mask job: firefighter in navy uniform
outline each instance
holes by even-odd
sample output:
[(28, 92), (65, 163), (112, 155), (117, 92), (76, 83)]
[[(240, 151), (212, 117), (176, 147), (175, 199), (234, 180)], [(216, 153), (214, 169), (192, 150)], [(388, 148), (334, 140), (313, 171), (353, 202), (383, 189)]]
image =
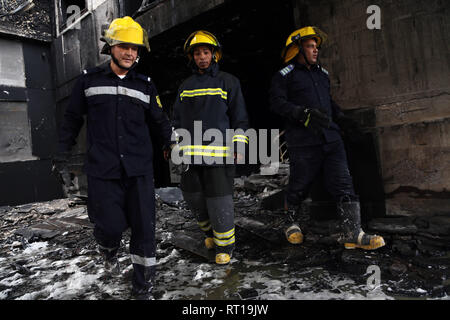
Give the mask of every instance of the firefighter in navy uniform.
[(149, 77), (139, 74), (134, 70), (139, 58), (139, 50), (145, 48), (149, 51), (148, 38), (144, 29), (129, 16), (113, 20), (102, 39), (106, 43), (102, 49), (102, 53), (111, 55), (111, 62), (104, 68), (98, 67), (84, 72), (75, 84), (64, 118), (59, 137), (59, 153), (54, 162), (58, 171), (67, 173), (66, 165), (68, 157), (83, 124), (83, 116), (87, 115), (87, 145), (85, 169), (88, 179), (88, 211), (90, 219), (95, 225), (94, 234), (99, 246), (99, 250), (105, 261), (105, 269), (116, 274), (120, 272), (116, 254), (119, 248), (123, 231), (131, 227), (130, 255), (133, 266), (132, 293), (135, 298), (151, 299), (156, 262), (155, 227), (155, 201), (153, 175), (153, 157), (152, 142), (149, 132), (149, 126), (157, 127), (161, 141), (165, 148), (170, 148), (171, 127), (169, 120), (162, 109), (156, 88)]
[[(194, 139), (180, 142), (180, 148), (188, 168), (181, 176), (181, 187), (183, 196), (191, 211), (195, 214), (198, 224), (205, 234), (205, 246), (209, 249), (216, 249), (216, 264), (228, 264), (235, 246), (234, 205), (232, 196), (235, 167), (234, 162), (242, 163), (248, 141), (248, 137), (244, 135), (244, 131), (248, 129), (248, 122), (245, 102), (242, 94), (239, 80), (231, 74), (219, 70), (218, 63), (222, 55), (221, 47), (215, 36), (209, 32), (200, 30), (193, 33), (186, 39), (184, 49), (194, 73), (180, 85), (173, 109), (173, 126), (175, 130), (180, 129), (186, 129)], [(202, 136), (209, 129), (216, 129), (223, 137), (222, 141), (216, 140), (212, 141), (195, 141), (194, 130), (196, 120), (201, 127)], [(234, 129), (234, 134), (227, 139), (227, 129)]]
[(325, 186), (337, 203), (337, 208), (341, 221), (343, 232), (342, 242), (347, 249), (359, 248), (371, 250), (384, 246), (384, 239), (379, 236), (365, 234), (361, 228), (360, 207), (359, 198), (355, 193), (351, 176), (348, 167), (344, 144), (340, 133), (341, 129), (353, 127), (357, 125), (352, 119), (344, 115), (337, 104), (331, 99), (328, 73), (318, 62), (319, 47), (326, 41), (326, 34), (316, 27), (308, 26), (295, 31), (288, 37), (285, 47), (282, 52), (282, 57), (286, 66), (273, 76), (270, 92), (270, 107), (272, 111), (282, 116), (286, 121), (286, 139), (288, 146), (290, 165), (290, 173), (289, 182), (286, 194), (287, 213), (292, 223), (286, 230), (286, 237), (290, 243), (297, 244), (303, 242), (303, 233), (296, 221), (304, 221), (308, 219), (302, 209), (302, 202), (308, 195), (312, 183), (322, 169)]

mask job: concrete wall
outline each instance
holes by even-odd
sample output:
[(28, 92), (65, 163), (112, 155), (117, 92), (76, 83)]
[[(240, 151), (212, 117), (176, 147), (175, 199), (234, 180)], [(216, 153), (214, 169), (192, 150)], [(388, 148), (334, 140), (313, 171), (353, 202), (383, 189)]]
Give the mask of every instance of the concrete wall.
[(56, 140), (56, 135), (54, 115), (55, 108), (52, 66), (50, 62), (50, 50), (48, 42), (44, 41), (27, 40), (24, 33), (20, 39), (14, 35), (8, 35), (0, 39), (0, 163), (0, 206), (55, 199), (62, 196), (61, 187), (55, 176), (51, 174), (51, 158), (53, 154)]
[[(12, 87), (17, 91), (25, 91), (25, 71), (23, 51), (21, 42), (4, 39), (0, 39), (0, 46), (2, 49), (0, 52), (0, 82), (1, 86), (0, 107), (0, 163), (35, 159), (31, 153), (31, 132), (28, 117), (27, 102), (22, 100), (13, 93)], [(25, 100), (25, 95), (23, 94), (21, 99)]]
[[(329, 34), (329, 43), (322, 51), (322, 62), (330, 73), (333, 95), (343, 108), (362, 121), (367, 130), (371, 130), (377, 141), (377, 149), (386, 200), (387, 214), (406, 214), (425, 215), (450, 212), (450, 143), (449, 134), (450, 112), (450, 6), (448, 2), (436, 0), (425, 1), (413, 0), (385, 1), (322, 1), (294, 0), (297, 26), (317, 25)], [(381, 30), (368, 30), (366, 22), (370, 15), (366, 13), (367, 6), (377, 4), (381, 10)]]
[(150, 38), (191, 19), (196, 16), (202, 13), (212, 9), (219, 5), (223, 4), (225, 0), (174, 0), (157, 2), (155, 6), (140, 16), (135, 19), (140, 25), (147, 30)]

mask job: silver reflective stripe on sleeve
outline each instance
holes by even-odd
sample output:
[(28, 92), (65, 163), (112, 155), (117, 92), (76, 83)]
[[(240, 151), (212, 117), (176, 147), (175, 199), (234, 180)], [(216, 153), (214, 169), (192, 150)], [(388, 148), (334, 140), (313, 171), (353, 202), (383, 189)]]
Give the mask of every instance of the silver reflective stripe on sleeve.
[(141, 100), (145, 103), (150, 103), (150, 96), (145, 94), (140, 91), (120, 86), (116, 87), (112, 86), (100, 86), (96, 87), (92, 87), (85, 89), (85, 96), (88, 97), (98, 95), (118, 95), (116, 94), (124, 95)]
[(147, 258), (132, 254), (131, 256), (131, 260), (133, 264), (138, 264), (142, 265), (146, 267), (155, 266), (156, 264), (156, 259), (155, 257)]

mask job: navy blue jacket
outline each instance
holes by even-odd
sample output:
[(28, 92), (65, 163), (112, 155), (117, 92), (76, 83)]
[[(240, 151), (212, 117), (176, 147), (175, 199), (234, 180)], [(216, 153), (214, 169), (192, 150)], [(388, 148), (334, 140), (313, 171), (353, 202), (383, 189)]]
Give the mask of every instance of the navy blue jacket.
[(327, 70), (317, 65), (313, 65), (310, 70), (304, 65), (296, 62), (287, 66), (275, 74), (272, 80), (270, 91), (270, 107), (271, 111), (281, 116), (285, 119), (286, 139), (289, 147), (317, 145), (336, 141), (341, 139), (340, 130), (336, 123), (332, 122), (330, 129), (322, 129), (322, 135), (317, 135), (309, 128), (305, 127), (303, 123), (293, 120), (292, 115), (295, 107), (300, 106), (310, 108), (315, 108), (320, 107), (326, 111), (329, 117), (334, 119), (341, 114), (339, 106), (331, 99), (330, 92), (330, 83)]
[(111, 69), (109, 65), (103, 68), (99, 67), (85, 71), (76, 82), (67, 108), (65, 112), (59, 138), (59, 152), (65, 152), (70, 151), (76, 140), (84, 121), (84, 115), (87, 115), (87, 142), (85, 170), (88, 175), (105, 179), (113, 179), (120, 178), (122, 167), (128, 177), (144, 175), (152, 173), (153, 149), (149, 129), (150, 125), (156, 128), (151, 132), (157, 132), (163, 145), (169, 145), (172, 130), (168, 119), (162, 108), (156, 88), (150, 78), (131, 70), (127, 74), (124, 79), (120, 79)]
[[(219, 70), (219, 65), (214, 63), (202, 74), (196, 71), (180, 85), (173, 109), (173, 119), (172, 124), (175, 129), (185, 129), (190, 133), (192, 138), (190, 142), (185, 141), (180, 143), (185, 155), (191, 156), (191, 163), (206, 164), (203, 159), (207, 158), (216, 164), (223, 163), (224, 158), (234, 157), (229, 146), (233, 144), (234, 152), (238, 151), (237, 145), (241, 143), (247, 148), (249, 140), (244, 134), (248, 127), (248, 118), (244, 98), (241, 89), (240, 82), (237, 78), (230, 74)], [(217, 129), (222, 133), (223, 139), (220, 144), (213, 141), (194, 141), (194, 121), (202, 121), (201, 136), (209, 129)], [(232, 129), (236, 131), (235, 135), (228, 137), (226, 133), (227, 129)], [(215, 147), (207, 147), (214, 144)]]

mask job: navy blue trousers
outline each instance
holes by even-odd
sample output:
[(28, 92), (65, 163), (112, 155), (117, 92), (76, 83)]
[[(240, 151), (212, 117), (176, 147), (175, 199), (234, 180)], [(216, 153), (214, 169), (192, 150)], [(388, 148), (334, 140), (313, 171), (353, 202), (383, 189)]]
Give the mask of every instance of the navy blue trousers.
[(119, 247), (123, 232), (129, 227), (131, 228), (130, 251), (133, 268), (133, 286), (139, 290), (150, 288), (155, 274), (156, 264), (155, 219), (155, 197), (153, 175), (133, 177), (127, 177), (123, 174), (121, 179), (105, 180), (88, 176), (88, 210), (91, 221), (95, 224), (94, 235), (101, 249), (116, 252)]
[(324, 182), (324, 186), (336, 202), (339, 202), (343, 197), (347, 196), (352, 200), (359, 200), (354, 191), (353, 182), (348, 167), (347, 159), (343, 142), (340, 140), (335, 142), (312, 146), (300, 147), (288, 147), (290, 166), (290, 170), (289, 183), (287, 191), (287, 201), (289, 206), (298, 206), (308, 195), (314, 180), (322, 170)]

